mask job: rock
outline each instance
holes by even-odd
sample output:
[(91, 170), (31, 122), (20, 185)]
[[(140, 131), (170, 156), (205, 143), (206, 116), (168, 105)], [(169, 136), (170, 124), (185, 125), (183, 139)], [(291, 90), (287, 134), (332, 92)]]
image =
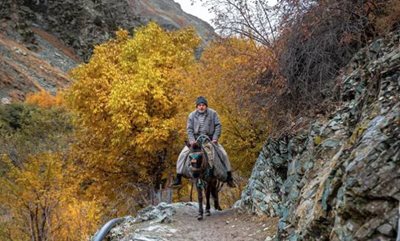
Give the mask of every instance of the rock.
[[(159, 233), (162, 233), (164, 237), (174, 234), (177, 230), (166, 224), (173, 222), (173, 217), (177, 209), (182, 208), (189, 208), (193, 213), (197, 213), (197, 203), (177, 203), (169, 204), (165, 203), (161, 203), (156, 206), (149, 206), (139, 211), (136, 217), (125, 217), (124, 222), (113, 228), (108, 236), (110, 241), (111, 240), (166, 240), (156, 235)], [(142, 223), (146, 223), (146, 226), (140, 225), (136, 226), (136, 224), (140, 224)]]
[(378, 230), (380, 233), (390, 237), (391, 236), (393, 236), (394, 231), (392, 226), (389, 224), (384, 224), (380, 226), (379, 225)]
[(332, 139), (328, 139), (324, 141), (323, 141), (321, 145), (322, 145), (322, 147), (326, 148), (330, 148), (334, 149), (338, 147), (339, 147), (340, 143), (340, 141), (338, 140)]
[(11, 102), (10, 98), (4, 97), (2, 98), (1, 99), (1, 104), (5, 105), (10, 104), (11, 104)]
[(16, 47), (14, 47), (14, 51), (18, 54), (25, 56), (27, 56), (27, 53), (24, 51), (23, 51), (20, 49)]
[[(326, 119), (318, 119), (309, 127), (306, 133), (302, 130), (290, 137), (284, 136), (267, 140), (253, 170), (249, 183), (242, 192), (241, 207), (255, 212), (279, 216), (277, 240), (364, 240), (368, 241), (383, 240), (395, 240), (396, 236), (395, 228), (398, 223), (398, 203), (400, 199), (400, 127), (400, 105), (399, 101), (400, 77), (399, 31), (373, 42), (370, 46), (359, 51), (348, 65), (349, 73), (342, 78), (342, 105)], [(376, 80), (381, 84), (376, 86)]]

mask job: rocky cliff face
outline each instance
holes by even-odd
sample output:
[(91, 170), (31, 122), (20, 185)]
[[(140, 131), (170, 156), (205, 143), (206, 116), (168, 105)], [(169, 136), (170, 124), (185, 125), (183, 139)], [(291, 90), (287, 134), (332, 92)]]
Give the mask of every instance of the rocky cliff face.
[(378, 39), (355, 55), (344, 74), (338, 78), (339, 84), (340, 104), (336, 111), (327, 118), (319, 118), (307, 128), (301, 130), (294, 134), (267, 140), (253, 170), (250, 180), (237, 205), (257, 213), (279, 217), (277, 240), (396, 240), (399, 217), (400, 185), (400, 49), (400, 30), (384, 38)]
[(67, 0), (63, 1), (51, 0), (1, 0), (0, 5), (0, 70), (0, 98), (23, 99), (26, 92), (35, 91), (41, 88), (52, 91), (69, 84), (70, 80), (66, 77), (65, 72), (81, 62), (89, 59), (94, 46), (110, 39), (118, 28), (123, 28), (131, 31), (136, 27), (144, 25), (150, 21), (154, 21), (163, 27), (170, 30), (184, 27), (193, 26), (205, 42), (211, 39), (215, 36), (213, 28), (205, 22), (182, 11), (180, 5), (171, 0), (125, 0), (121, 1), (101, 0)]

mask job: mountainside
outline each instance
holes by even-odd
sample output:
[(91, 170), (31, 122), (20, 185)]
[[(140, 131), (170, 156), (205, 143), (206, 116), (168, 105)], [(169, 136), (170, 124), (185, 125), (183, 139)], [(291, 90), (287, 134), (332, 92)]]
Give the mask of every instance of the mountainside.
[(400, 88), (400, 30), (384, 38), (378, 39), (357, 53), (338, 80), (338, 88), (337, 92), (340, 103), (336, 111), (328, 116), (317, 119), (307, 128), (300, 128), (297, 133), (267, 140), (254, 168), (248, 184), (236, 206), (241, 207), (256, 213), (279, 217), (277, 240), (394, 240), (398, 237), (400, 189), (400, 106), (399, 98)]
[(127, 29), (131, 31), (136, 27), (144, 25), (150, 21), (154, 21), (164, 28), (171, 30), (190, 26), (194, 26), (204, 42), (212, 39), (215, 35), (213, 28), (205, 22), (182, 11), (180, 5), (171, 0), (153, 0), (149, 1), (127, 0), (117, 2), (108, 0), (93, 1), (89, 0), (81, 1), (74, 0), (62, 1), (49, 0), (41, 1), (4, 0), (0, 4), (0, 88), (1, 86), (0, 96), (5, 104), (13, 99), (23, 100), (26, 93), (43, 88), (53, 93), (58, 88), (68, 86), (70, 81), (65, 73), (80, 62), (88, 60), (93, 50), (94, 46), (110, 39), (118, 28)]

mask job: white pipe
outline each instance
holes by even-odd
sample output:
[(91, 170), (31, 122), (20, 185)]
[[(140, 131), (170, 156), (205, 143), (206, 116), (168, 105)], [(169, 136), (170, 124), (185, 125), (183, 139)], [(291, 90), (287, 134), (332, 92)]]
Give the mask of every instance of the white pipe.
[(399, 204), (398, 221), (397, 236), (396, 241), (400, 241), (400, 202)]
[(93, 241), (102, 241), (104, 238), (113, 227), (118, 224), (125, 220), (125, 218), (116, 218), (107, 222), (95, 235), (92, 240)]

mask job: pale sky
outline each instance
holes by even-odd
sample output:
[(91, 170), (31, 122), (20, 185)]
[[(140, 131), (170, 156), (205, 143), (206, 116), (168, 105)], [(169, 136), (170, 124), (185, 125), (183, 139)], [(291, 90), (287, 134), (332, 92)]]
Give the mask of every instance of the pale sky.
[[(212, 25), (211, 20), (214, 16), (214, 14), (208, 12), (208, 8), (201, 5), (203, 4), (198, 1), (194, 1), (196, 2), (192, 5), (190, 0), (173, 0), (176, 2), (180, 4), (182, 9), (187, 13), (188, 13), (197, 17), (207, 22), (211, 25), (214, 26)], [(269, 4), (271, 5), (275, 5), (277, 1), (278, 0), (268, 0)]]

